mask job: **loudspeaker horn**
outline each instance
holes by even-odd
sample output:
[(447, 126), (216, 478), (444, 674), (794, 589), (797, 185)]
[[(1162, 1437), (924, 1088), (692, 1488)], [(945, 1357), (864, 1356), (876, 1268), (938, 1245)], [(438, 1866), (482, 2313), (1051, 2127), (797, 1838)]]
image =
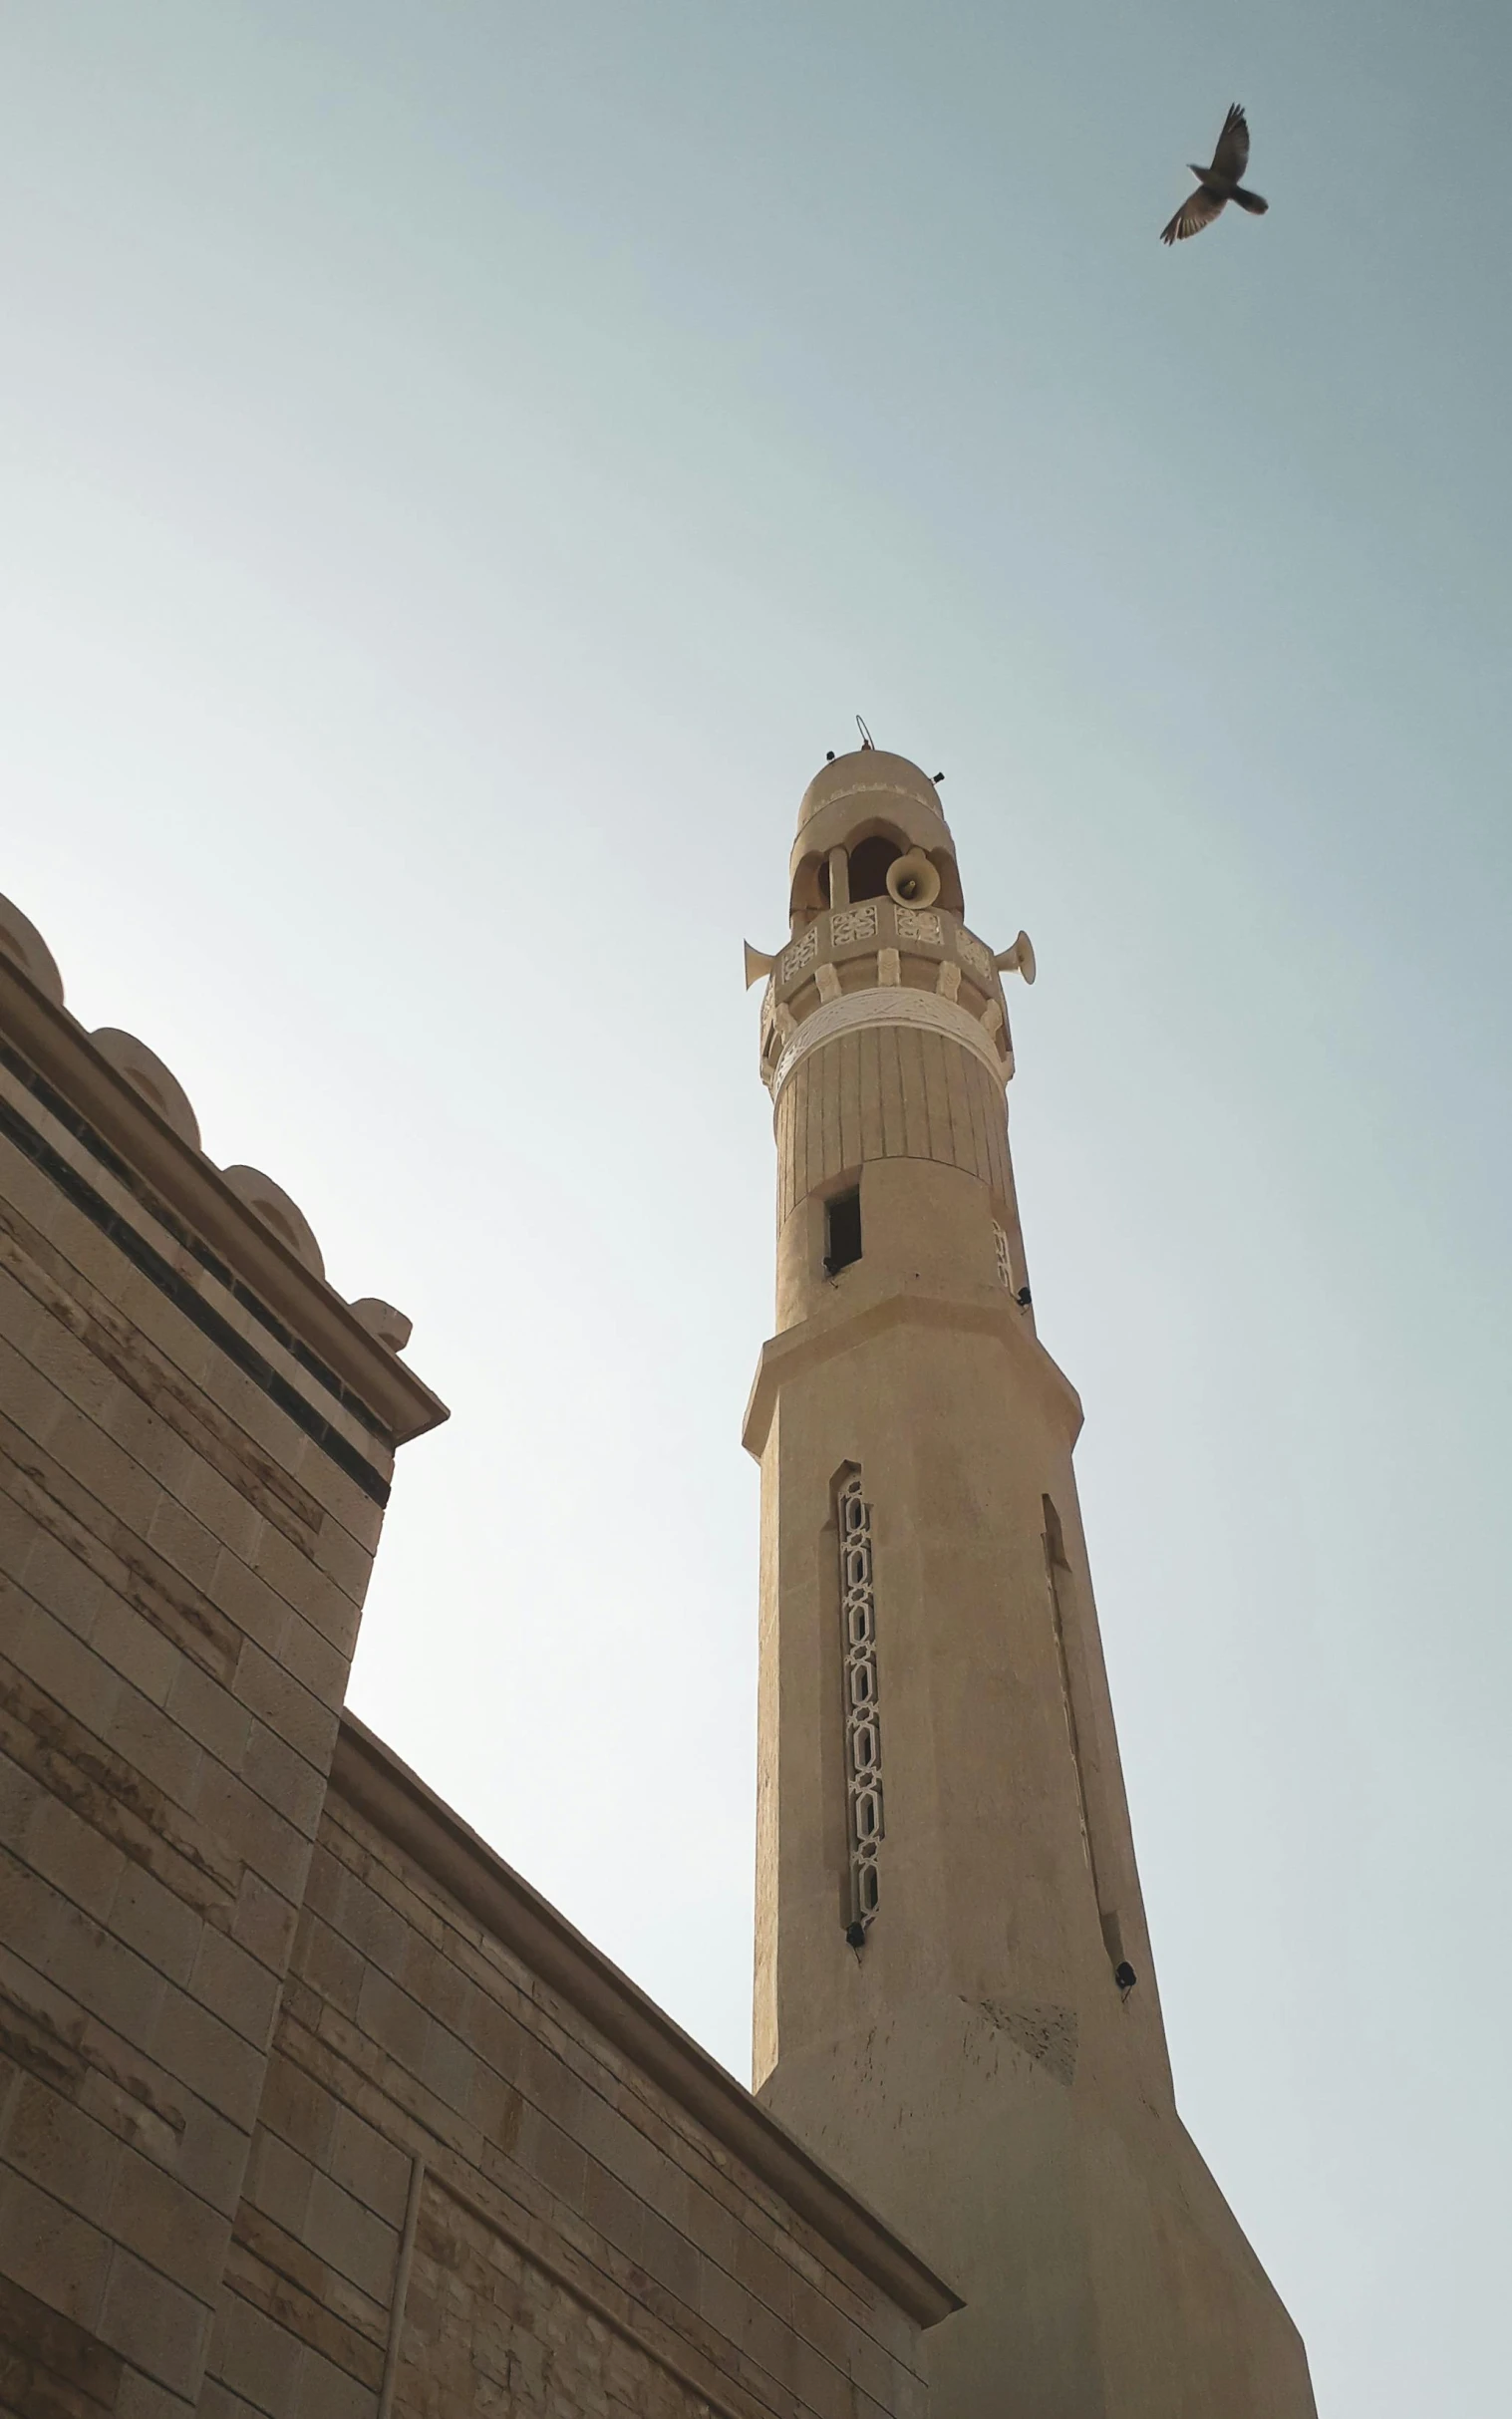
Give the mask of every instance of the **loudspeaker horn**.
[(889, 896), (899, 905), (929, 907), (939, 898), (941, 886), (939, 874), (922, 850), (914, 849), (900, 856), (887, 868), (886, 885)]
[(745, 987), (748, 991), (755, 983), (771, 973), (776, 963), (775, 956), (757, 951), (748, 941), (744, 944), (745, 960)]
[(995, 968), (1004, 973), (1020, 972), (1028, 985), (1034, 985), (1037, 973), (1037, 962), (1033, 946), (1027, 934), (1021, 930), (1014, 944), (1007, 950), (997, 954), (993, 960)]

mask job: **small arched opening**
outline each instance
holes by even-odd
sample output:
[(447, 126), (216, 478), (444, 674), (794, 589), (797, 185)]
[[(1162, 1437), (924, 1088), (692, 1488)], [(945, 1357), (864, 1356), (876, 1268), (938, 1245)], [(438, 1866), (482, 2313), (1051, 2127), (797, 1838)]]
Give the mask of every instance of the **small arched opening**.
[(850, 898), (853, 903), (887, 896), (887, 871), (904, 851), (890, 835), (878, 833), (859, 841), (849, 852), (849, 878)]
[(829, 904), (829, 872), (827, 860), (823, 857), (811, 856), (802, 861), (793, 880), (790, 898), (790, 914), (794, 932), (799, 931), (809, 924)]

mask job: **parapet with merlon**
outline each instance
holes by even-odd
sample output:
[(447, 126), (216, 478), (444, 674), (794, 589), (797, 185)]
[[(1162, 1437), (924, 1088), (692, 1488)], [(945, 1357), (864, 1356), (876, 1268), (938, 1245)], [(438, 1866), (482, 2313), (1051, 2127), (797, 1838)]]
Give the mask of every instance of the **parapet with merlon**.
[(175, 1075), (150, 1047), (132, 1034), (108, 1026), (89, 1032), (68, 1012), (60, 969), (40, 932), (13, 902), (0, 896), (0, 1094), (13, 1116), (39, 1106), (105, 1167), (115, 1160), (137, 1202), (179, 1243), (180, 1272), (194, 1283), (200, 1271), (223, 1275), (228, 1288), (290, 1334), (296, 1358), (362, 1406), (391, 1449), (444, 1421), (447, 1408), (398, 1357), (410, 1341), (413, 1324), (400, 1310), (374, 1295), (347, 1302), (328, 1284), (320, 1243), (299, 1206), (272, 1177), (243, 1163), (218, 1167), (204, 1154), (195, 1110)]

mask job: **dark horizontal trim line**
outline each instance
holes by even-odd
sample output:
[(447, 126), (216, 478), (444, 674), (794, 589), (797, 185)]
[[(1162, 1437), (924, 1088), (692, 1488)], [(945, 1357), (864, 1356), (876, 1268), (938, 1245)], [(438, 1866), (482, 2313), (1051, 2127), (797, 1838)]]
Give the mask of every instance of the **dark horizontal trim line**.
[[(87, 1181), (45, 1138), (7, 1102), (0, 1098), (0, 1128), (173, 1305), (277, 1405), (381, 1508), (388, 1503), (391, 1487), (362, 1454), (219, 1314)], [(114, 1155), (102, 1148), (101, 1157), (115, 1171)], [(196, 1256), (212, 1268), (216, 1265), (202, 1252)]]
[(293, 1358), (365, 1427), (386, 1444), (393, 1442), (388, 1428), (361, 1397), (340, 1379), (209, 1248), (200, 1236), (161, 1200), (48, 1081), (9, 1046), (0, 1041), (0, 1061), (79, 1142), (172, 1235)]

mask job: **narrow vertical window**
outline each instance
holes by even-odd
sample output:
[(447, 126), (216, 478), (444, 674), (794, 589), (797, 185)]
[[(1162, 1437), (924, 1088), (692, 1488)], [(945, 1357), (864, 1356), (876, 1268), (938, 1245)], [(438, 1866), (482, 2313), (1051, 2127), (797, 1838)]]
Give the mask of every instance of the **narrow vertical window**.
[(825, 1204), (825, 1250), (823, 1263), (826, 1273), (832, 1276), (860, 1259), (862, 1252), (860, 1198), (859, 1188), (852, 1188), (830, 1198)]
[(877, 1914), (879, 1890), (878, 1850), (883, 1834), (883, 1814), (871, 1522), (871, 1508), (864, 1498), (860, 1471), (853, 1468), (842, 1475), (836, 1499), (840, 1568), (849, 1876), (849, 1920), (846, 1939), (857, 1949), (864, 1945), (866, 1931)]
[(1049, 1496), (1043, 1498), (1044, 1540), (1055, 1645), (1068, 1747), (1072, 1766), (1083, 1853), (1091, 1882), (1104, 1944), (1125, 1997), (1134, 1977), (1132, 1967), (1124, 1964), (1120, 1917), (1107, 1892), (1106, 1877), (1099, 1869), (1095, 1825), (1089, 1809), (1076, 1708), (1076, 1694), (1066, 1646), (1065, 1615), (1072, 1578), (1064, 1551), (1061, 1527)]
[(1073, 1771), (1083, 1853), (1095, 1887), (1096, 1867), (1088, 1816), (1079, 1737), (1065, 1642), (1061, 1573), (1068, 1575), (1059, 1521), (1048, 1496), (1044, 1498), (1045, 1546), (1053, 1629), (1067, 1739)]

